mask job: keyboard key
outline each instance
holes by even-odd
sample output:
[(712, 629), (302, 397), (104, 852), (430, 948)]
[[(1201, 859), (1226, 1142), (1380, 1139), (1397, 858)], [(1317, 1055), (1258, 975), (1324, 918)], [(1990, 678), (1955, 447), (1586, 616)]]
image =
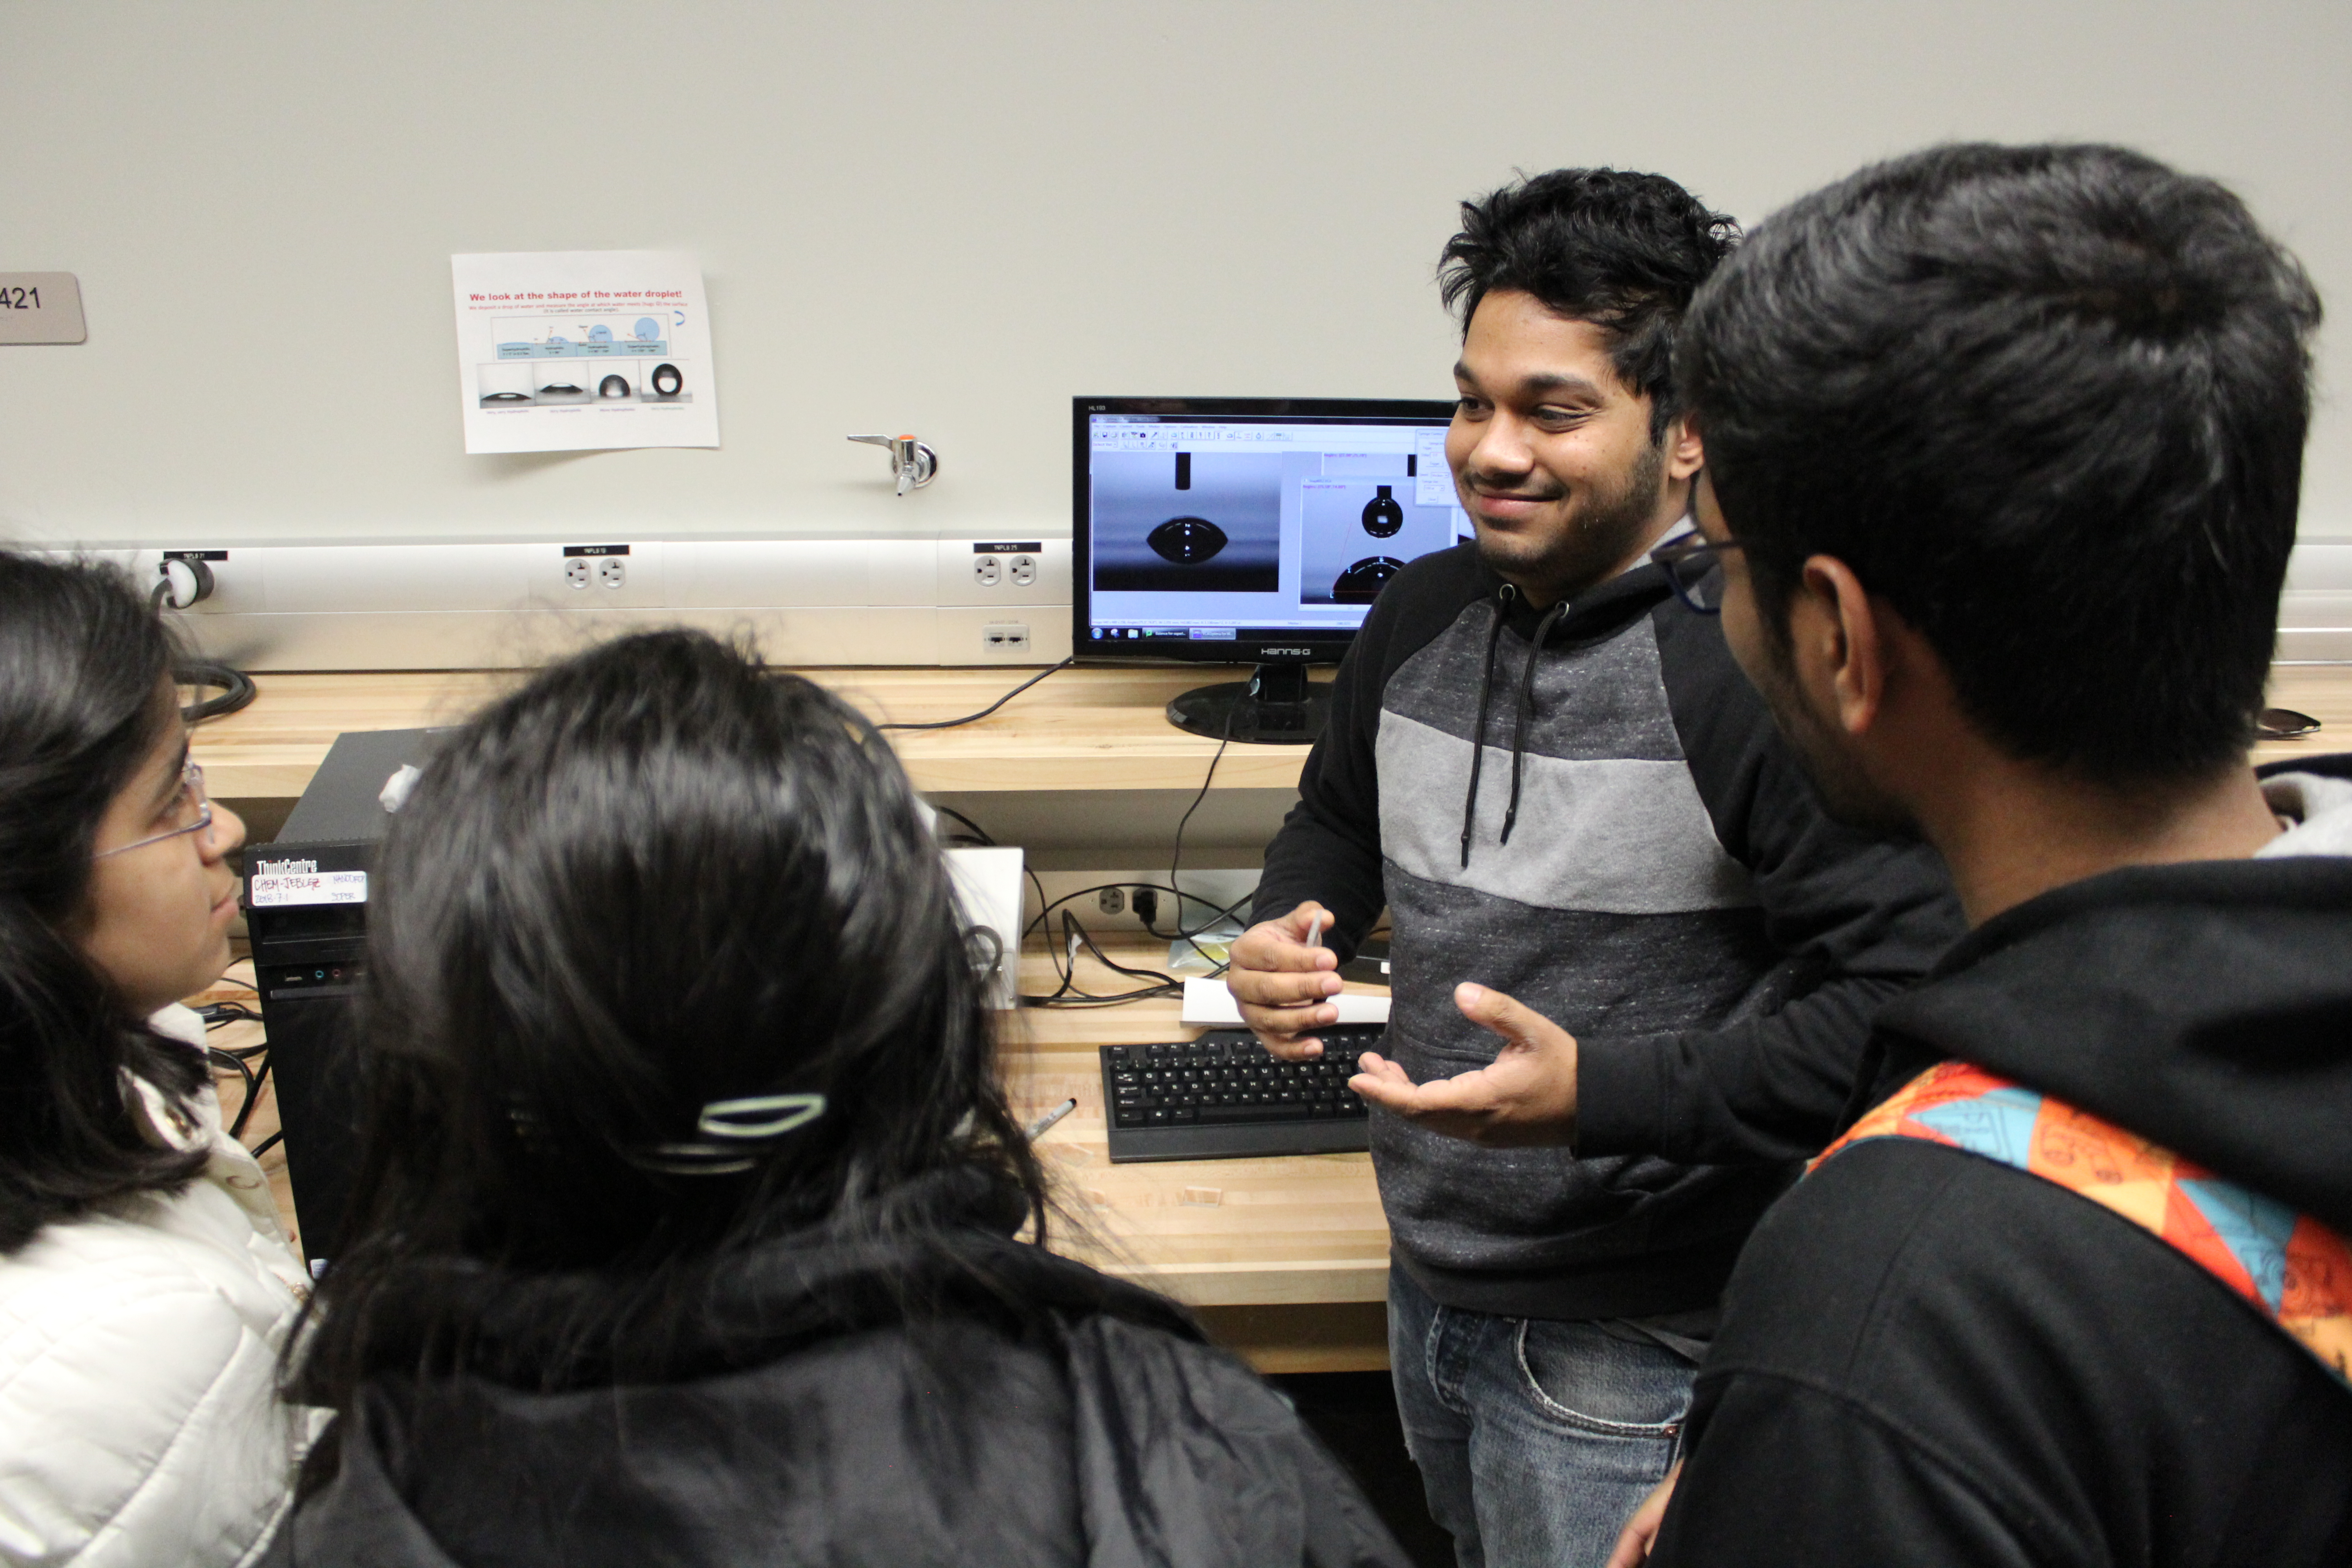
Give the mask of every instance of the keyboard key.
[(1294, 1109), (1274, 1104), (1257, 1104), (1202, 1108), (1198, 1118), (1202, 1123), (1214, 1122), (1233, 1123), (1239, 1122), (1304, 1120)]

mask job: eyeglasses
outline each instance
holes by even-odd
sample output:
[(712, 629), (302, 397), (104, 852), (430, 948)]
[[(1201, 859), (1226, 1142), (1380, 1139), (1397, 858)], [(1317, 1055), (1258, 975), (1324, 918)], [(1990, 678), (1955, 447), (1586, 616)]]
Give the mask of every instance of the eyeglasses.
[[(103, 859), (184, 835), (205, 832), (214, 822), (214, 809), (205, 790), (202, 768), (191, 761), (184, 765), (182, 776), (182, 787), (176, 800), (174, 819), (179, 824), (165, 831), (93, 855), (93, 859)], [(193, 820), (178, 821), (192, 814)]]
[(1725, 578), (1720, 569), (1722, 552), (1741, 548), (1740, 541), (1711, 542), (1699, 533), (1691, 532), (1650, 550), (1647, 557), (1662, 568), (1677, 598), (1692, 612), (1715, 616), (1722, 611)]

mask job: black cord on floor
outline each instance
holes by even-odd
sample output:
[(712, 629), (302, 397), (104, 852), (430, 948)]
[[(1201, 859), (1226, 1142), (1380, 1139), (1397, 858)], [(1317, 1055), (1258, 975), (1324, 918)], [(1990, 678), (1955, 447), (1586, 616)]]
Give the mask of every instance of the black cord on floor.
[(1005, 693), (988, 707), (974, 713), (950, 720), (919, 722), (887, 722), (876, 725), (879, 731), (929, 731), (957, 727), (977, 721), (992, 715), (1013, 699), (1057, 671), (1070, 667), (1075, 661), (1073, 655), (1049, 667)]
[(282, 1141), (283, 1133), (282, 1130), (273, 1134), (253, 1148), (249, 1152), (257, 1160)]

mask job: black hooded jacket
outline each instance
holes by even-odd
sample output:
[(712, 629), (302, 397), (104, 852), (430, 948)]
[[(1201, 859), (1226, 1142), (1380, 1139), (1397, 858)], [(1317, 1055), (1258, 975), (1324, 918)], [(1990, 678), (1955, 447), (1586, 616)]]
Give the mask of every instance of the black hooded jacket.
[(616, 1373), (534, 1338), (563, 1331), (547, 1283), (475, 1279), (460, 1285), (502, 1305), (483, 1319), (478, 1360), (563, 1369), (553, 1388), (478, 1374), (372, 1379), (334, 1430), (335, 1472), (281, 1527), (266, 1563), (337, 1568), (642, 1568), (648, 1564), (1064, 1564), (1091, 1568), (1255, 1568), (1274, 1563), (1401, 1568), (1406, 1561), (1354, 1487), (1284, 1400), (1232, 1357), (1206, 1344), (1180, 1308), (1078, 1265), (976, 1229), (921, 1246), (776, 1244), (739, 1259), (688, 1332), (662, 1335), (667, 1374)]
[[(1894, 1137), (1854, 1145), (1806, 1179), (1759, 1225), (1728, 1286), (1725, 1323), (1698, 1379), (1683, 1476), (1654, 1561), (1659, 1564), (2292, 1564), (2352, 1562), (2352, 1393), (2309, 1352), (2161, 1239), (2055, 1184), (1958, 1149)], [(2289, 856), (2119, 870), (2053, 891), (1991, 920), (1957, 947), (1928, 983), (1881, 1012), (1857, 1112), (1940, 1060), (1963, 1059), (2063, 1100), (2352, 1234), (2352, 858)]]

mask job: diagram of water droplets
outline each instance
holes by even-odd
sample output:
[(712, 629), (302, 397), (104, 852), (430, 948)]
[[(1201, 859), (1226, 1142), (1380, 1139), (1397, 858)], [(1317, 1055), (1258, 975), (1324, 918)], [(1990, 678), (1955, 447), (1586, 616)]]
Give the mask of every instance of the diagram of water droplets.
[(478, 365), (480, 405), (486, 409), (608, 405), (617, 400), (637, 404), (691, 404), (695, 394), (660, 317), (634, 311), (614, 314), (502, 318), (491, 323), (495, 359)]

